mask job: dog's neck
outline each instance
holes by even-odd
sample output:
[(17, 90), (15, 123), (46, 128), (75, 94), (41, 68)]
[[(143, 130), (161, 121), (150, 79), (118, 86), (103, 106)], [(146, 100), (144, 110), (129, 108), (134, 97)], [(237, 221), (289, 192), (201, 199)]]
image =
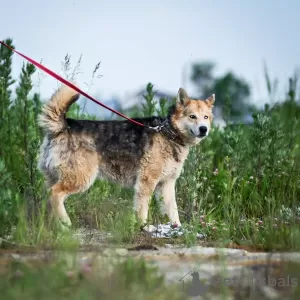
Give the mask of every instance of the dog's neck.
[(174, 142), (182, 146), (186, 146), (186, 144), (183, 139), (178, 132), (174, 127), (171, 122), (171, 120), (169, 116), (160, 124), (160, 127), (159, 132), (163, 135), (169, 140)]

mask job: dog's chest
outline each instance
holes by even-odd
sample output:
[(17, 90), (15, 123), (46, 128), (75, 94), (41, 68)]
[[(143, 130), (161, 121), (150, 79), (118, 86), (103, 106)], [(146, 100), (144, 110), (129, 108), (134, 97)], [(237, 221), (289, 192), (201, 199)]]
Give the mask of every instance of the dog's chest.
[(170, 158), (166, 160), (164, 166), (162, 174), (163, 179), (164, 178), (171, 178), (175, 179), (179, 177), (184, 164), (184, 162), (187, 156), (188, 152), (189, 151), (184, 151), (180, 156), (178, 160), (173, 159), (175, 158)]

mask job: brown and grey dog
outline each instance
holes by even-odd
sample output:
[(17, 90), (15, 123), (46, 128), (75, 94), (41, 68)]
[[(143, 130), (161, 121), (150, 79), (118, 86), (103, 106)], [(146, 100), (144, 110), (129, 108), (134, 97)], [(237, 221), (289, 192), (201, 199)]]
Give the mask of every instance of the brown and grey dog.
[[(75, 102), (79, 97), (76, 91), (64, 86), (55, 93), (50, 101), (43, 106), (42, 112), (39, 117), (39, 124), (46, 134), (41, 148), (39, 166), (46, 178), (51, 192), (50, 202), (54, 215), (65, 225), (70, 226), (71, 222), (63, 203), (69, 195), (79, 193), (88, 189), (98, 177), (135, 188), (134, 208), (140, 221), (145, 224), (147, 220), (149, 199), (154, 191), (163, 198), (163, 210), (168, 216), (171, 222), (181, 225), (178, 213), (175, 195), (175, 182), (179, 176), (190, 147), (199, 143), (210, 131), (212, 119), (212, 110), (215, 99), (214, 95), (204, 100), (197, 100), (189, 98), (185, 90), (181, 88), (179, 89), (176, 104), (171, 107), (167, 118), (155, 117), (134, 119), (148, 126), (143, 127), (127, 120), (117, 121), (101, 121), (79, 120), (66, 118), (66, 113), (71, 104)], [(158, 132), (148, 127), (162, 126), (161, 131)]]

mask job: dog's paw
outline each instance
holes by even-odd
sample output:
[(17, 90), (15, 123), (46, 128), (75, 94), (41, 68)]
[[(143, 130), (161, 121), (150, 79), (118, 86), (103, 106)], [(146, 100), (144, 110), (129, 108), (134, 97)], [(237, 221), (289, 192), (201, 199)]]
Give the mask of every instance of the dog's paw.
[(59, 231), (64, 232), (62, 233), (66, 233), (70, 232), (71, 228), (71, 223), (64, 222), (60, 220), (58, 222), (58, 227)]
[(153, 225), (147, 225), (143, 227), (142, 230), (146, 232), (151, 233), (155, 231), (156, 231), (157, 228)]

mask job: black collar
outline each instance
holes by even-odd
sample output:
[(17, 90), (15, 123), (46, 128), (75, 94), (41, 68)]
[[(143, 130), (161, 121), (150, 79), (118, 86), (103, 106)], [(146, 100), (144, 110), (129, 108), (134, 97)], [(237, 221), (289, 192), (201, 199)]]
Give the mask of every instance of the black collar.
[(155, 127), (150, 127), (150, 128), (155, 130), (163, 135), (169, 140), (170, 140), (182, 146), (186, 146), (185, 145), (182, 139), (178, 134), (172, 125), (169, 119), (167, 118), (157, 126)]

